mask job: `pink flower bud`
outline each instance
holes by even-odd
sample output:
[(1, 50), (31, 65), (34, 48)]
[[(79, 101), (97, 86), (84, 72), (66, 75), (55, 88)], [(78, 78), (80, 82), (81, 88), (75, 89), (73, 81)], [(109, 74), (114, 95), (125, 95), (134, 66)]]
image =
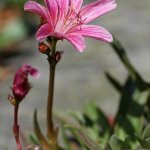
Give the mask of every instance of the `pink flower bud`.
[(62, 56), (63, 52), (64, 51), (57, 51), (55, 54), (55, 59), (58, 63), (59, 62)]
[(10, 95), (8, 95), (8, 100), (12, 103), (10, 104), (16, 105), (16, 101), (14, 97)]
[(12, 90), (13, 96), (9, 96), (8, 98), (11, 103), (14, 98), (15, 102), (19, 102), (23, 100), (22, 99), (26, 96), (29, 91), (31, 87), (29, 82), (28, 79), (28, 75), (30, 75), (34, 77), (34, 78), (38, 78), (40, 74), (39, 74), (38, 70), (35, 70), (37, 69), (31, 67), (30, 65), (26, 64), (23, 65), (23, 66), (19, 68), (19, 69), (16, 73), (14, 78), (13, 85), (11, 88)]
[(38, 50), (39, 48), (39, 52), (44, 53), (42, 54), (47, 54), (48, 51), (49, 53), (50, 49), (49, 48), (45, 43), (41, 42), (39, 44)]

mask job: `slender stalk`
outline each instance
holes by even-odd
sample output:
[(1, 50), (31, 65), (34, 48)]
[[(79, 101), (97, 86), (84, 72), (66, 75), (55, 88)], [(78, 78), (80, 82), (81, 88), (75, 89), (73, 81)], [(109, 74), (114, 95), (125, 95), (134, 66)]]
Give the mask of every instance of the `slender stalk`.
[(49, 90), (48, 94), (47, 109), (47, 129), (48, 137), (51, 138), (53, 133), (53, 117), (52, 113), (53, 109), (52, 111), (53, 104), (54, 90), (54, 86), (55, 72), (55, 66), (52, 66), (50, 63), (50, 69), (49, 84)]
[(53, 119), (53, 105), (54, 89), (55, 73), (56, 62), (55, 58), (56, 44), (57, 40), (53, 39), (52, 38), (51, 47), (51, 52), (49, 57), (48, 58), (50, 72), (49, 75), (49, 89), (48, 93), (47, 108), (47, 135), (50, 140), (53, 139), (54, 134)]
[(19, 137), (19, 130), (18, 119), (18, 115), (19, 103), (16, 103), (14, 107), (14, 122), (13, 131), (16, 142), (18, 149), (18, 150), (22, 150), (22, 148)]

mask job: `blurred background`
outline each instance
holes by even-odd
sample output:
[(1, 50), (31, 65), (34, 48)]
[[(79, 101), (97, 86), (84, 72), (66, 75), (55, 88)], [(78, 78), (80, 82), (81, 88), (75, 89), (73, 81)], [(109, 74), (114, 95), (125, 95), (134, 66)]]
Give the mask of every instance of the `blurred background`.
[[(41, 127), (45, 130), (45, 110), (47, 98), (48, 76), (49, 72), (48, 68), (48, 64), (46, 60), (46, 56), (39, 53), (37, 48), (39, 43), (35, 39), (35, 35), (39, 19), (36, 15), (23, 11), (23, 5), (27, 0), (1, 0), (0, 3), (0, 150), (4, 150), (6, 148), (9, 150), (16, 150), (16, 147), (12, 132), (13, 116), (13, 108), (7, 100), (8, 93), (11, 93), (10, 87), (12, 84), (14, 75), (17, 69), (24, 63), (28, 63), (39, 70), (41, 73), (41, 77), (37, 80), (31, 78), (31, 82), (33, 87), (25, 99), (20, 106), (19, 120), (23, 137), (27, 137), (32, 130), (32, 118), (34, 109), (38, 109), (38, 116)], [(106, 70), (114, 76), (122, 83), (123, 83), (126, 77), (127, 73), (125, 69), (112, 49), (108, 44), (102, 42), (87, 38), (86, 41), (87, 46), (86, 50), (82, 53), (77, 52), (68, 42), (58, 42), (57, 50), (63, 50), (64, 54), (59, 64), (57, 65), (55, 91), (54, 111), (59, 112), (82, 111), (87, 102), (94, 101), (107, 115), (113, 115), (116, 113), (119, 97), (118, 93), (113, 88), (106, 79), (105, 74)], [(117, 0), (118, 7), (113, 11), (99, 18), (92, 23), (97, 24), (107, 28), (112, 33), (122, 42), (133, 64), (144, 78), (148, 81), (150, 81), (150, 48), (150, 1), (148, 0), (139, 1), (135, 0)], [(84, 0), (85, 3), (93, 2), (93, 0)]]

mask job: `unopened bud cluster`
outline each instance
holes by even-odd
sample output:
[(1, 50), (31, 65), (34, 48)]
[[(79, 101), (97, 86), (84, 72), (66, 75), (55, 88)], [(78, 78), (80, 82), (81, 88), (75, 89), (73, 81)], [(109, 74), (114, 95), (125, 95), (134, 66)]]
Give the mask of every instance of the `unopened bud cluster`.
[(56, 51), (54, 56), (52, 57), (54, 58), (52, 58), (51, 53), (51, 48), (43, 42), (40, 42), (38, 48), (40, 53), (45, 54), (48, 56), (48, 60), (51, 61), (51, 59), (53, 59), (54, 59), (57, 64), (60, 60), (62, 56), (63, 52), (64, 51)]
[(55, 55), (55, 59), (58, 63), (59, 62), (62, 56), (63, 52), (64, 51), (56, 51)]
[(48, 54), (50, 51), (50, 49), (45, 43), (41, 42), (39, 44), (38, 50), (39, 48), (39, 52), (43, 53), (44, 54)]
[(8, 100), (12, 103), (11, 104), (15, 105), (21, 102), (25, 97), (28, 93), (31, 87), (29, 82), (28, 80), (28, 76), (30, 75), (35, 78), (38, 78), (40, 74), (38, 70), (34, 68), (27, 64), (22, 64), (24, 65), (20, 67), (16, 73), (14, 79), (13, 84), (11, 88), (12, 92), (12, 95), (9, 94), (8, 96)]

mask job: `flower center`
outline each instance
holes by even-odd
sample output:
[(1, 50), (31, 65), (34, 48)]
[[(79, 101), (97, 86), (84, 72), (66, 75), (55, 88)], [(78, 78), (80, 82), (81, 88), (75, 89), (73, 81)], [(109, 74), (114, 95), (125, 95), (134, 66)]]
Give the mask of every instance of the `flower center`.
[(67, 13), (66, 11), (64, 19), (63, 23), (64, 21), (64, 26), (66, 31), (71, 29), (76, 26), (84, 24), (83, 23), (82, 19), (79, 13), (76, 13), (74, 9), (72, 3), (67, 10)]

